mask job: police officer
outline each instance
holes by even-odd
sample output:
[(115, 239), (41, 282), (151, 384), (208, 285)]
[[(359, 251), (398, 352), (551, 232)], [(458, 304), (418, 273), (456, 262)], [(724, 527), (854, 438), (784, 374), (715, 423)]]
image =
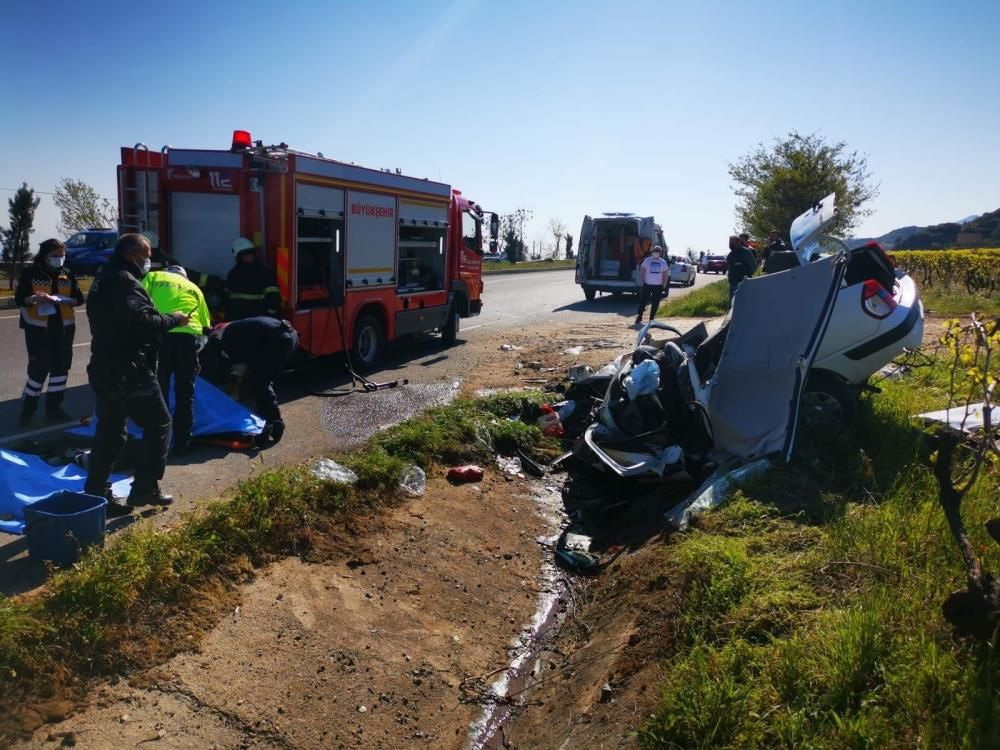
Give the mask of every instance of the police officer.
[(266, 316), (257, 316), (220, 324), (211, 331), (208, 349), (210, 356), (220, 354), (232, 365), (245, 364), (252, 393), (254, 397), (258, 414), (265, 419), (266, 424), (257, 441), (262, 444), (270, 440), (276, 443), (281, 439), (285, 429), (274, 388), (274, 381), (280, 374), (298, 346), (298, 334), (289, 322)]
[(240, 237), (232, 245), (235, 264), (228, 274), (226, 280), (227, 294), (225, 312), (226, 321), (264, 315), (278, 317), (281, 309), (281, 298), (274, 275), (259, 261), (257, 249), (250, 240)]
[(48, 377), (48, 389), (46, 399), (46, 417), (50, 420), (68, 421), (72, 419), (62, 408), (68, 373), (71, 367), (75, 324), (75, 307), (83, 304), (83, 297), (73, 274), (64, 265), (66, 258), (65, 245), (55, 238), (42, 242), (34, 260), (21, 274), (15, 294), (16, 304), (21, 308), (20, 326), (24, 331), (28, 357), (27, 378), (22, 397), (22, 404), (18, 424), (26, 427), (36, 411), (42, 390)]
[[(160, 490), (159, 482), (164, 472), (171, 422), (156, 376), (158, 342), (161, 336), (171, 329), (189, 324), (189, 317), (184, 311), (165, 315), (158, 312), (140, 281), (150, 268), (151, 246), (146, 238), (138, 234), (123, 234), (116, 244), (113, 257), (101, 270), (93, 284), (87, 299), (87, 313), (91, 330), (91, 360), (88, 367), (89, 381), (95, 393), (98, 424), (84, 492), (109, 497), (108, 514), (128, 513), (130, 508), (153, 504), (165, 505), (174, 499)], [(126, 423), (128, 417), (143, 430), (132, 488), (125, 506), (112, 496), (108, 482), (112, 468), (125, 446), (127, 438)]]
[(164, 400), (169, 404), (170, 381), (173, 375), (174, 385), (173, 436), (173, 453), (179, 457), (190, 452), (193, 421), (195, 380), (199, 369), (198, 358), (199, 344), (204, 342), (203, 336), (211, 326), (211, 319), (203, 294), (196, 284), (189, 280), (184, 269), (177, 265), (170, 265), (163, 271), (152, 271), (143, 277), (142, 284), (149, 294), (156, 309), (164, 315), (182, 311), (190, 316), (188, 324), (171, 329), (160, 338), (157, 374)]

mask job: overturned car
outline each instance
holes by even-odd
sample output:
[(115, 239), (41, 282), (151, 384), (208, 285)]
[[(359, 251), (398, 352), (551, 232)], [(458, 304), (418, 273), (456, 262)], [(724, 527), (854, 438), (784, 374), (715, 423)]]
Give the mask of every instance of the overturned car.
[(569, 394), (604, 389), (593, 419), (576, 443), (574, 454), (621, 477), (677, 477), (701, 482), (720, 468), (733, 467), (767, 455), (790, 459), (799, 424), (834, 422), (848, 418), (868, 378), (908, 347), (918, 347), (923, 333), (923, 312), (915, 284), (875, 245), (850, 251), (842, 240), (821, 234), (835, 217), (835, 196), (831, 194), (794, 221), (791, 233), (797, 259), (785, 270), (745, 280), (738, 289), (730, 314), (711, 332), (704, 323), (683, 334), (664, 322), (652, 321), (639, 333), (636, 349), (617, 358), (607, 369), (577, 383)]

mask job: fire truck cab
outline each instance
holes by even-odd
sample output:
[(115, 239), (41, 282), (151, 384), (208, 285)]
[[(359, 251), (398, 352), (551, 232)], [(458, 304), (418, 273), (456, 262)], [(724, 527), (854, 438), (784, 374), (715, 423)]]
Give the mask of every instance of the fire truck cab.
[(230, 150), (162, 148), (160, 152), (149, 151), (143, 144), (122, 148), (118, 172), (120, 232), (154, 231), (159, 237), (159, 259), (185, 265), (192, 279), (223, 281), (235, 262), (230, 247), (239, 236), (253, 240), (263, 263), (274, 271), (282, 298), (283, 314), (297, 328), (302, 349), (315, 356), (350, 350), (357, 366), (369, 368), (375, 364), (385, 343), (405, 335), (438, 330), (450, 344), (459, 332), (459, 319), (480, 314), (482, 303), (483, 224), (488, 215), (490, 238), (496, 237), (498, 219), (448, 185), (391, 171), (372, 169), (292, 150), (285, 144), (265, 146), (245, 131), (235, 131)]

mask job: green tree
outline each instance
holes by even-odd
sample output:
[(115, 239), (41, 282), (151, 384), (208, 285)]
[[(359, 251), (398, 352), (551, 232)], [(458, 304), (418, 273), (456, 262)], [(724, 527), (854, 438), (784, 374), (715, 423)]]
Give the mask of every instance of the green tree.
[(829, 143), (818, 134), (805, 135), (792, 131), (784, 138), (778, 138), (770, 148), (762, 144), (735, 163), (730, 163), (728, 171), (738, 200), (736, 211), (740, 229), (756, 237), (764, 237), (774, 228), (787, 237), (793, 220), (820, 199), (834, 191), (837, 195), (838, 216), (829, 231), (834, 234), (848, 234), (865, 217), (873, 212), (864, 205), (878, 194), (878, 186), (871, 183), (871, 175), (866, 157), (848, 149), (845, 142)]
[(69, 178), (63, 178), (56, 187), (53, 199), (60, 211), (60, 218), (56, 229), (63, 234), (69, 234), (92, 227), (115, 227), (117, 215), (109, 200), (101, 196), (87, 183)]
[(524, 224), (531, 219), (532, 211), (524, 208), (517, 208), (512, 212), (500, 215), (500, 234), (503, 245), (503, 251), (511, 263), (515, 263), (524, 259), (525, 255), (525, 245), (523, 239)]
[(10, 224), (8, 228), (0, 228), (0, 239), (3, 245), (3, 261), (10, 264), (8, 278), (9, 288), (13, 289), (20, 271), (20, 266), (28, 256), (30, 251), (30, 235), (33, 231), (34, 214), (41, 200), (25, 182), (8, 201), (8, 209)]
[(573, 252), (573, 246), (574, 238), (572, 234), (566, 232), (565, 237), (565, 251), (567, 259), (571, 259), (574, 257)]
[(555, 248), (552, 257), (554, 259), (559, 259), (559, 254), (561, 241), (566, 232), (566, 226), (561, 219), (553, 217), (548, 221), (548, 228), (555, 240)]

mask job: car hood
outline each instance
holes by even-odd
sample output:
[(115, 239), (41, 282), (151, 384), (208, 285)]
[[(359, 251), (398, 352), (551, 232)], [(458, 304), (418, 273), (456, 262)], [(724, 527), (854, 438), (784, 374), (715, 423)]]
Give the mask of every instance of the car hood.
[(729, 328), (708, 399), (708, 408), (717, 452), (747, 459), (780, 451), (786, 461), (790, 459), (797, 426), (800, 397), (810, 368), (827, 328), (846, 267), (846, 256), (841, 253), (779, 273), (750, 278), (743, 281), (735, 297)]
[(813, 254), (820, 251), (819, 238), (836, 218), (836, 193), (832, 192), (794, 220), (790, 229), (790, 241), (802, 265), (808, 264)]

